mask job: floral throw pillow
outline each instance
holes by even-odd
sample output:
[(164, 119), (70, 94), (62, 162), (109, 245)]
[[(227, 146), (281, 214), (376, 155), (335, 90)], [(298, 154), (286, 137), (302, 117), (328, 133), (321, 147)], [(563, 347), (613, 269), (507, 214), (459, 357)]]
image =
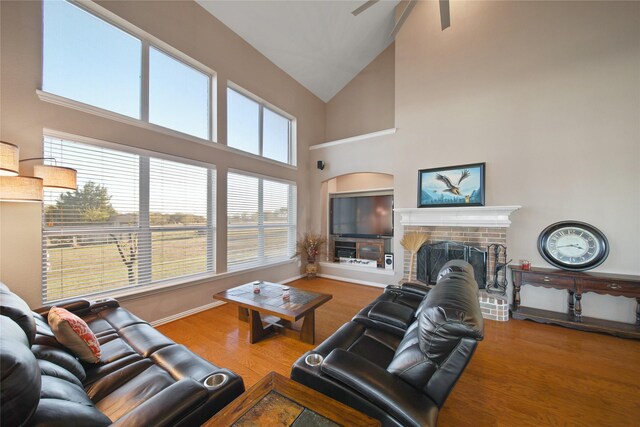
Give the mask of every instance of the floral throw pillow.
[(49, 312), (48, 317), (48, 322), (58, 342), (59, 342), (73, 352), (81, 361), (92, 363), (96, 363), (100, 361), (101, 352), (99, 343), (95, 335), (84, 321), (74, 314), (63, 308), (57, 307), (52, 307)]

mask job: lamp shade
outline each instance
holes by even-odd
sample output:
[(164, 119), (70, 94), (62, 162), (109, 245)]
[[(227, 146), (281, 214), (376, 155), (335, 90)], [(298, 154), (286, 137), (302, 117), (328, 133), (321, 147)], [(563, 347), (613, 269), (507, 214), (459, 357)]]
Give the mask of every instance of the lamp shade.
[(48, 165), (34, 165), (34, 173), (35, 177), (42, 178), (44, 187), (48, 189), (72, 190), (76, 190), (77, 184), (76, 179), (77, 175), (77, 171), (71, 168)]
[(16, 145), (9, 143), (0, 141), (0, 176), (17, 176), (19, 173), (19, 149)]
[(35, 177), (11, 176), (0, 176), (0, 201), (5, 202), (41, 202), (43, 199), (43, 179)]

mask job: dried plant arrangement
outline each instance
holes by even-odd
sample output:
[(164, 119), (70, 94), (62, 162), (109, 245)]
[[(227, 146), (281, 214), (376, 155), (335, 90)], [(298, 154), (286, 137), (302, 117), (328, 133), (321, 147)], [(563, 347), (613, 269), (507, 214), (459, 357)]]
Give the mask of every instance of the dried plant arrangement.
[(424, 243), (428, 240), (428, 234), (425, 232), (408, 232), (402, 238), (400, 242), (404, 249), (410, 252), (410, 263), (408, 277), (408, 281), (412, 282), (413, 268), (415, 256)]
[(309, 264), (315, 263), (318, 256), (322, 253), (324, 246), (323, 246), (326, 242), (326, 238), (320, 234), (310, 232), (306, 232), (297, 240), (296, 247), (296, 252), (293, 257), (300, 255), (304, 257)]

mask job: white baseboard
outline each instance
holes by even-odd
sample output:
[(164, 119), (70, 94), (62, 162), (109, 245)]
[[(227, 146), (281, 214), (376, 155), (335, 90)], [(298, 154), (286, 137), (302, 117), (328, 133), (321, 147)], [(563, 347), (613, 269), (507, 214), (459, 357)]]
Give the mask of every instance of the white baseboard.
[(320, 273), (319, 272), (318, 276), (334, 280), (358, 284), (369, 286), (383, 288), (387, 288), (388, 284), (379, 283), (348, 278)]
[[(211, 303), (185, 311), (151, 322), (150, 321), (150, 325), (155, 327), (164, 324), (198, 313), (206, 310), (220, 306), (227, 303), (221, 301), (216, 301)], [(284, 280), (278, 283), (285, 284), (297, 280), (303, 277), (303, 275), (299, 275)]]
[(151, 322), (150, 321), (150, 325), (155, 327), (164, 324), (198, 313), (225, 304), (223, 301), (217, 301), (182, 312)]
[(279, 282), (280, 284), (284, 284), (292, 282), (296, 280), (298, 280), (306, 276), (303, 275), (299, 275)]

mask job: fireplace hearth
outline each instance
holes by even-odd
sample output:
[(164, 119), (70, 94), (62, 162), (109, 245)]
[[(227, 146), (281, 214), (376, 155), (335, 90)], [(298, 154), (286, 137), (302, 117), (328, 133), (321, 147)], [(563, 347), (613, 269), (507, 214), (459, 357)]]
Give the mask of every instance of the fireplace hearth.
[[(509, 321), (508, 296), (505, 291), (507, 286), (506, 267), (506, 233), (511, 223), (510, 216), (520, 206), (465, 206), (421, 209), (417, 208), (397, 208), (393, 211), (399, 215), (404, 234), (413, 231), (426, 232), (430, 238), (425, 244), (434, 245), (448, 243), (449, 256), (464, 259), (465, 250), (467, 259), (474, 266), (475, 277), (478, 278), (479, 298), (483, 317), (490, 320)], [(436, 252), (433, 254), (437, 261), (431, 268), (429, 276), (437, 275), (427, 280), (426, 251), (418, 255), (417, 267), (418, 279), (424, 283), (432, 283), (437, 277), (438, 269), (446, 260), (443, 255)], [(405, 250), (403, 261), (403, 282), (408, 277), (411, 255)], [(460, 249), (460, 245), (470, 247), (474, 249)]]

